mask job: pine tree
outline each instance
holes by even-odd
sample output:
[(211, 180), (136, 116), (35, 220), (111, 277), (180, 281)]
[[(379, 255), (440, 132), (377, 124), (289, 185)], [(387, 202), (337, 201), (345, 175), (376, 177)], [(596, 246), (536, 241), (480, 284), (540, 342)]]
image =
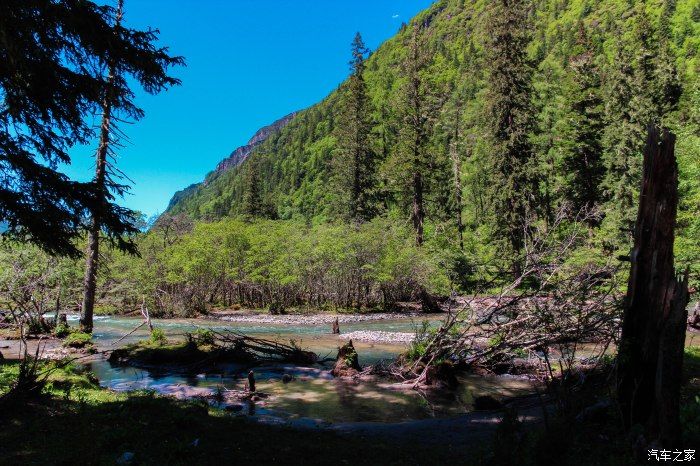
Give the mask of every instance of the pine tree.
[(407, 53), (402, 69), (403, 84), (401, 89), (398, 113), (400, 117), (401, 126), (399, 132), (398, 145), (397, 149), (400, 162), (402, 180), (399, 180), (406, 192), (410, 193), (410, 216), (415, 232), (416, 245), (421, 246), (424, 240), (424, 232), (425, 210), (424, 199), (426, 187), (426, 173), (429, 169), (429, 155), (426, 151), (434, 116), (431, 108), (429, 87), (425, 80), (423, 75), (427, 62), (423, 49), (424, 45), (421, 38), (421, 28), (419, 22), (414, 22)]
[(562, 165), (564, 182), (564, 199), (569, 202), (576, 212), (583, 210), (589, 210), (600, 203), (602, 196), (600, 187), (604, 174), (604, 168), (602, 158), (602, 137), (604, 126), (603, 101), (599, 94), (600, 82), (600, 75), (594, 60), (593, 47), (581, 23), (576, 44), (581, 52), (572, 57), (569, 63), (572, 82), (567, 94), (567, 101), (571, 105), (566, 119), (568, 126), (564, 139), (565, 143)]
[[(533, 173), (534, 153), (529, 137), (534, 128), (533, 111), (531, 102), (532, 86), (532, 69), (527, 56), (526, 48), (529, 43), (527, 2), (523, 0), (499, 0), (492, 5), (489, 17), (490, 40), (486, 45), (489, 76), (486, 100), (491, 137), (493, 144), (489, 169), (492, 181), (491, 201), (496, 215), (496, 235), (508, 243), (512, 253), (519, 255), (525, 243), (529, 219), (535, 212), (537, 194), (536, 179)], [(517, 258), (513, 263), (513, 274), (520, 275), (520, 264)]]
[(369, 111), (369, 100), (367, 94), (367, 86), (364, 79), (365, 58), (369, 51), (366, 47), (359, 32), (355, 36), (351, 47), (352, 59), (349, 63), (351, 73), (345, 88), (335, 131), (338, 142), (338, 148), (334, 163), (334, 171), (333, 182), (339, 195), (339, 204), (337, 208), (342, 218), (357, 222), (369, 220), (376, 214), (376, 186), (375, 173), (376, 157), (370, 145), (371, 121)]
[(660, 126), (665, 126), (665, 121), (668, 115), (677, 109), (682, 92), (682, 88), (676, 64), (676, 58), (671, 47), (672, 35), (670, 21), (676, 7), (675, 0), (665, 0), (659, 23), (659, 27), (657, 37), (658, 49), (655, 62), (656, 68), (655, 72), (657, 112), (659, 113)]
[(606, 116), (605, 145), (608, 149), (606, 156), (606, 178), (604, 183), (606, 197), (619, 217), (620, 226), (631, 227), (632, 213), (635, 200), (635, 192), (638, 188), (638, 175), (641, 169), (641, 161), (639, 155), (642, 134), (640, 125), (635, 121), (631, 105), (634, 89), (634, 73), (631, 54), (625, 49), (623, 44), (618, 42), (606, 81)]
[[(105, 77), (96, 65), (114, 61), (116, 69), (135, 76), (147, 92), (156, 93), (164, 87), (179, 82), (165, 74), (168, 66), (182, 63), (182, 59), (170, 57), (166, 49), (156, 48), (157, 30), (140, 31), (121, 27), (116, 35), (113, 27), (116, 10), (108, 6), (99, 6), (90, 1), (60, 2), (53, 0), (3, 0), (0, 4), (0, 54), (3, 64), (0, 68), (0, 192), (0, 222), (5, 222), (8, 229), (4, 234), (36, 243), (49, 252), (74, 256), (81, 255), (73, 241), (83, 233), (85, 212), (100, 211), (102, 231), (121, 249), (134, 252), (136, 248), (127, 236), (136, 231), (131, 222), (132, 212), (102, 195), (101, 188), (92, 182), (84, 183), (71, 180), (55, 169), (60, 163), (70, 163), (69, 148), (76, 144), (87, 144), (94, 135), (91, 116), (103, 105)], [(142, 112), (132, 104), (133, 93), (124, 80), (118, 79), (114, 85), (115, 100), (124, 105), (129, 114), (138, 115)]]
[(633, 10), (628, 24), (632, 32), (631, 43), (618, 42), (606, 85), (606, 114), (607, 126), (604, 142), (609, 151), (606, 157), (607, 173), (605, 183), (607, 197), (619, 227), (624, 231), (632, 226), (636, 213), (637, 194), (641, 177), (642, 148), (646, 140), (647, 129), (650, 124), (661, 126), (668, 113), (676, 109), (681, 91), (675, 66), (675, 59), (670, 48), (670, 28), (668, 21), (674, 4), (669, 0), (665, 5), (661, 18), (659, 31), (655, 30), (643, 4), (638, 4)]
[(143, 111), (132, 104), (133, 95), (125, 79), (130, 73), (147, 91), (156, 92), (179, 81), (165, 75), (167, 66), (179, 63), (180, 59), (173, 59), (153, 47), (151, 43), (156, 37), (141, 33), (132, 36), (133, 32), (122, 27), (123, 11), (123, 0), (119, 0), (114, 19), (114, 24), (109, 27), (113, 36), (124, 40), (137, 49), (131, 67), (121, 67), (119, 59), (118, 51), (108, 52), (102, 65), (106, 70), (102, 92), (101, 108), (102, 114), (98, 148), (95, 155), (95, 174), (93, 181), (98, 204), (89, 211), (89, 224), (87, 228), (88, 244), (86, 254), (86, 263), (83, 287), (83, 298), (80, 321), (81, 330), (88, 333), (92, 332), (99, 260), (100, 238), (105, 226), (105, 206), (109, 206), (117, 196), (122, 196), (128, 187), (119, 182), (123, 175), (109, 160), (114, 160), (115, 148), (119, 146), (120, 132), (115, 123), (126, 118), (138, 119), (143, 116)]
[(245, 182), (242, 206), (243, 215), (249, 218), (261, 217), (265, 211), (261, 194), (260, 184), (259, 169), (257, 163), (253, 160), (249, 160), (245, 177)]

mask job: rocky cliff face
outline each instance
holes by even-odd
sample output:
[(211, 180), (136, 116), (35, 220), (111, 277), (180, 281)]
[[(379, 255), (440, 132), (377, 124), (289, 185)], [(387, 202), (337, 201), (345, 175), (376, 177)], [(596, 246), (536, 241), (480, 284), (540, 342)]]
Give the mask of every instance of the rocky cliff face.
[[(283, 117), (269, 125), (258, 130), (251, 138), (246, 145), (237, 148), (226, 158), (219, 163), (214, 171), (208, 175), (204, 182), (193, 184), (182, 190), (176, 192), (171, 199), (166, 210), (170, 211), (173, 207), (193, 194), (202, 186), (206, 186), (207, 180), (214, 173), (224, 172), (241, 164), (252, 152), (255, 148), (266, 140), (270, 136), (280, 131), (299, 112), (293, 112)], [(0, 232), (2, 227), (0, 224)]]
[(225, 171), (240, 165), (250, 154), (254, 148), (266, 140), (270, 135), (275, 133), (282, 129), (297, 113), (297, 111), (287, 115), (271, 124), (260, 129), (253, 136), (246, 145), (237, 148), (226, 158), (219, 163), (214, 171), (218, 172)]

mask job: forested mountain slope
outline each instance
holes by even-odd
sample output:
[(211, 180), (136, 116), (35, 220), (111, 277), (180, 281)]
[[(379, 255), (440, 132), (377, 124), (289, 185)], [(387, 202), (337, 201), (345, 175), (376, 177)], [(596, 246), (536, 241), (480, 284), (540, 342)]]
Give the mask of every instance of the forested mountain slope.
[[(619, 230), (627, 227), (634, 216), (646, 124), (653, 122), (668, 126), (678, 135), (677, 150), (681, 174), (681, 211), (679, 217), (679, 260), (688, 266), (699, 262), (697, 241), (700, 236), (700, 87), (698, 81), (700, 34), (700, 0), (649, 0), (632, 3), (624, 0), (544, 0), (531, 3), (527, 46), (532, 124), (527, 136), (535, 152), (529, 169), (537, 181), (538, 213), (542, 219), (586, 188), (573, 176), (580, 147), (588, 133), (596, 140), (590, 150), (600, 152), (601, 167), (590, 175), (598, 182), (605, 218), (597, 230), (600, 244), (614, 251), (624, 240)], [(371, 110), (371, 147), (377, 158), (377, 204), (379, 214), (408, 220), (411, 200), (406, 188), (400, 138), (404, 121), (399, 113), (406, 76), (405, 69), (413, 32), (417, 30), (419, 53), (427, 63), (420, 73), (424, 80), (426, 103), (423, 117), (429, 122), (426, 146), (429, 160), (424, 181), (427, 233), (454, 230), (456, 217), (463, 221), (467, 244), (482, 244), (500, 227), (493, 214), (498, 198), (493, 192), (503, 189), (491, 174), (493, 145), (487, 130), (487, 110), (495, 105), (488, 90), (493, 21), (489, 14), (492, 1), (441, 0), (415, 18), (367, 59), (364, 73)], [(169, 214), (185, 213), (195, 219), (211, 220), (240, 214), (251, 189), (266, 207), (258, 210), (271, 218), (288, 219), (298, 217), (316, 222), (334, 219), (337, 196), (333, 187), (332, 162), (337, 151), (337, 120), (347, 82), (320, 103), (299, 113), (282, 129), (257, 146), (246, 162), (230, 170), (209, 174), (206, 182), (185, 192), (169, 207)]]

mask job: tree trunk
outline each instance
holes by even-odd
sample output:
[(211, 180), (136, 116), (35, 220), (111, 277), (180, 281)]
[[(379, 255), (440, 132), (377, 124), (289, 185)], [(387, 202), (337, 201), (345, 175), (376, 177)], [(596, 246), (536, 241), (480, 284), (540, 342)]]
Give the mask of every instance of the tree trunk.
[(687, 315), (686, 307), (689, 299), (687, 277), (678, 278), (674, 269), (673, 245), (678, 199), (677, 186), (678, 173), (674, 150), (675, 136), (664, 130), (660, 141), (658, 129), (651, 127), (644, 153), (643, 177), (638, 215), (634, 231), (634, 245), (631, 255), (631, 268), (625, 305), (618, 361), (618, 398), (626, 428), (639, 424), (646, 429), (647, 441), (658, 440), (664, 448), (680, 446), (679, 402), (685, 326)]
[(460, 250), (464, 251), (464, 246), (463, 237), (464, 227), (462, 219), (462, 195), (461, 172), (461, 162), (457, 146), (459, 137), (459, 117), (458, 117), (453, 138), (450, 144), (450, 153), (453, 171), (456, 208), (456, 218)]
[(412, 217), (414, 227), (416, 234), (416, 246), (422, 246), (423, 242), (423, 229), (424, 217), (423, 194), (423, 182), (421, 173), (417, 170), (413, 175), (413, 194)]
[[(86, 257), (86, 266), (83, 287), (84, 294), (81, 312), (80, 325), (82, 332), (91, 333), (93, 328), (93, 320), (99, 253), (99, 238), (101, 227), (99, 211), (92, 211), (88, 233), (88, 247)], [(113, 99), (113, 88), (116, 70), (114, 64), (110, 63), (108, 67), (108, 73), (104, 98), (102, 104), (103, 115), (101, 124), (99, 145), (96, 154), (96, 165), (94, 182), (98, 189), (102, 202), (106, 197), (106, 180), (107, 158), (110, 144), (111, 118)], [(116, 27), (120, 24), (123, 12), (123, 0), (119, 0), (116, 22)]]

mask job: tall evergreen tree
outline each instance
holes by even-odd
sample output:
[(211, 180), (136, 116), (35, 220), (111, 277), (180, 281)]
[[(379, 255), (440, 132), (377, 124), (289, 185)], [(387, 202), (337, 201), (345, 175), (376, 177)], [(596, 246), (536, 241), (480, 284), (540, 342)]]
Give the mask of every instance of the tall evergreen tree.
[(683, 90), (680, 81), (676, 64), (676, 58), (671, 46), (672, 39), (672, 34), (670, 21), (675, 10), (676, 4), (675, 0), (665, 0), (660, 18), (657, 37), (658, 49), (656, 56), (656, 101), (658, 106), (657, 110), (660, 115), (659, 121), (662, 126), (666, 126), (665, 122), (667, 115), (676, 110)]
[[(519, 255), (525, 243), (528, 220), (535, 212), (537, 194), (536, 179), (533, 172), (534, 162), (534, 152), (529, 138), (534, 128), (533, 109), (531, 102), (532, 86), (532, 68), (528, 58), (526, 48), (530, 39), (528, 27), (528, 3), (524, 0), (499, 0), (493, 3), (488, 18), (490, 40), (486, 45), (489, 80), (486, 99), (491, 138), (493, 142), (490, 165), (492, 184), (491, 199), (496, 217), (496, 234), (508, 243), (512, 252)], [(521, 263), (517, 259), (513, 261), (513, 273), (519, 276)]]
[[(166, 49), (155, 48), (158, 30), (140, 31), (121, 27), (116, 35), (114, 28), (115, 9), (85, 0), (67, 2), (52, 0), (5, 0), (0, 3), (0, 63), (0, 212), (0, 219), (8, 228), (5, 234), (37, 243), (49, 252), (79, 256), (73, 241), (84, 232), (84, 218), (89, 212), (100, 211), (102, 230), (121, 249), (136, 251), (127, 235), (136, 231), (131, 222), (132, 213), (104, 196), (95, 182), (82, 183), (71, 180), (57, 170), (58, 164), (71, 162), (67, 151), (75, 144), (87, 144), (94, 135), (89, 116), (99, 110), (103, 102), (106, 77), (100, 71), (109, 58), (118, 70), (136, 77), (147, 91), (153, 93), (177, 81), (165, 75), (166, 67), (183, 61), (169, 56)], [(118, 80), (114, 89), (115, 97), (132, 115), (141, 113), (131, 102), (133, 95), (124, 80)]]
[(622, 229), (631, 228), (636, 214), (635, 208), (641, 175), (642, 150), (646, 137), (648, 124), (660, 126), (669, 112), (673, 111), (677, 106), (681, 91), (675, 66), (675, 59), (670, 47), (670, 27), (668, 23), (674, 4), (669, 0), (664, 6), (658, 31), (654, 27), (642, 2), (633, 8), (627, 27), (632, 31), (630, 43), (618, 42), (606, 81), (606, 113), (607, 125), (604, 142), (609, 152), (606, 157), (607, 169), (605, 184), (608, 198), (611, 202), (611, 211)]
[(114, 13), (113, 24), (109, 27), (113, 36), (131, 43), (136, 48), (134, 56), (128, 58), (133, 61), (127, 66), (121, 64), (116, 54), (107, 53), (104, 61), (96, 63), (105, 73), (100, 110), (102, 114), (98, 147), (95, 156), (95, 175), (93, 180), (98, 202), (97, 206), (89, 210), (89, 223), (87, 228), (88, 244), (86, 254), (86, 264), (83, 288), (83, 298), (80, 321), (81, 330), (92, 333), (94, 308), (99, 262), (100, 237), (104, 229), (106, 214), (104, 207), (114, 201), (116, 196), (122, 196), (128, 187), (118, 181), (124, 176), (110, 161), (110, 157), (114, 160), (115, 148), (119, 146), (120, 132), (115, 123), (124, 119), (140, 119), (144, 112), (132, 103), (133, 94), (127, 83), (127, 76), (131, 75), (148, 91), (157, 92), (180, 81), (166, 75), (167, 66), (180, 63), (180, 59), (170, 57), (162, 50), (155, 49), (152, 43), (156, 37), (148, 33), (141, 33), (130, 38), (131, 31), (122, 26), (123, 12), (123, 0), (118, 0), (118, 6)]
[(600, 203), (602, 196), (600, 187), (604, 174), (604, 167), (602, 159), (602, 137), (604, 126), (603, 101), (599, 94), (600, 78), (592, 45), (582, 24), (579, 28), (577, 43), (580, 52), (569, 60), (569, 68), (571, 75), (571, 85), (567, 93), (567, 101), (571, 105), (566, 119), (567, 127), (564, 142), (565, 146), (562, 161), (564, 184), (564, 199), (570, 203), (575, 210), (590, 209)]
[(639, 156), (641, 136), (641, 127), (636, 120), (631, 105), (632, 98), (634, 91), (634, 72), (631, 55), (624, 47), (623, 43), (617, 43), (613, 60), (609, 67), (605, 85), (606, 103), (606, 116), (605, 147), (607, 147), (605, 189), (606, 197), (619, 217), (618, 221), (627, 227), (631, 226), (633, 208), (638, 177), (641, 167), (641, 160)]
[(265, 209), (264, 209), (260, 186), (259, 168), (255, 160), (249, 160), (247, 164), (247, 171), (245, 177), (245, 181), (242, 208), (242, 213), (249, 218), (254, 218), (263, 215)]
[(339, 194), (339, 205), (337, 209), (345, 219), (356, 221), (370, 220), (377, 211), (375, 195), (376, 189), (375, 171), (376, 157), (370, 145), (371, 122), (367, 86), (364, 79), (365, 57), (369, 53), (358, 31), (353, 41), (351, 48), (352, 58), (349, 62), (351, 73), (346, 86), (336, 127), (336, 135), (338, 142), (338, 149), (334, 164), (334, 183)]
[(397, 144), (397, 152), (402, 180), (398, 180), (405, 192), (409, 193), (410, 203), (410, 216), (415, 232), (416, 245), (422, 246), (424, 239), (426, 175), (430, 167), (429, 155), (426, 151), (434, 116), (431, 108), (429, 87), (423, 75), (427, 63), (421, 33), (420, 23), (415, 21), (411, 33), (407, 53), (401, 70), (403, 81), (399, 96), (398, 113), (400, 120), (400, 126)]

